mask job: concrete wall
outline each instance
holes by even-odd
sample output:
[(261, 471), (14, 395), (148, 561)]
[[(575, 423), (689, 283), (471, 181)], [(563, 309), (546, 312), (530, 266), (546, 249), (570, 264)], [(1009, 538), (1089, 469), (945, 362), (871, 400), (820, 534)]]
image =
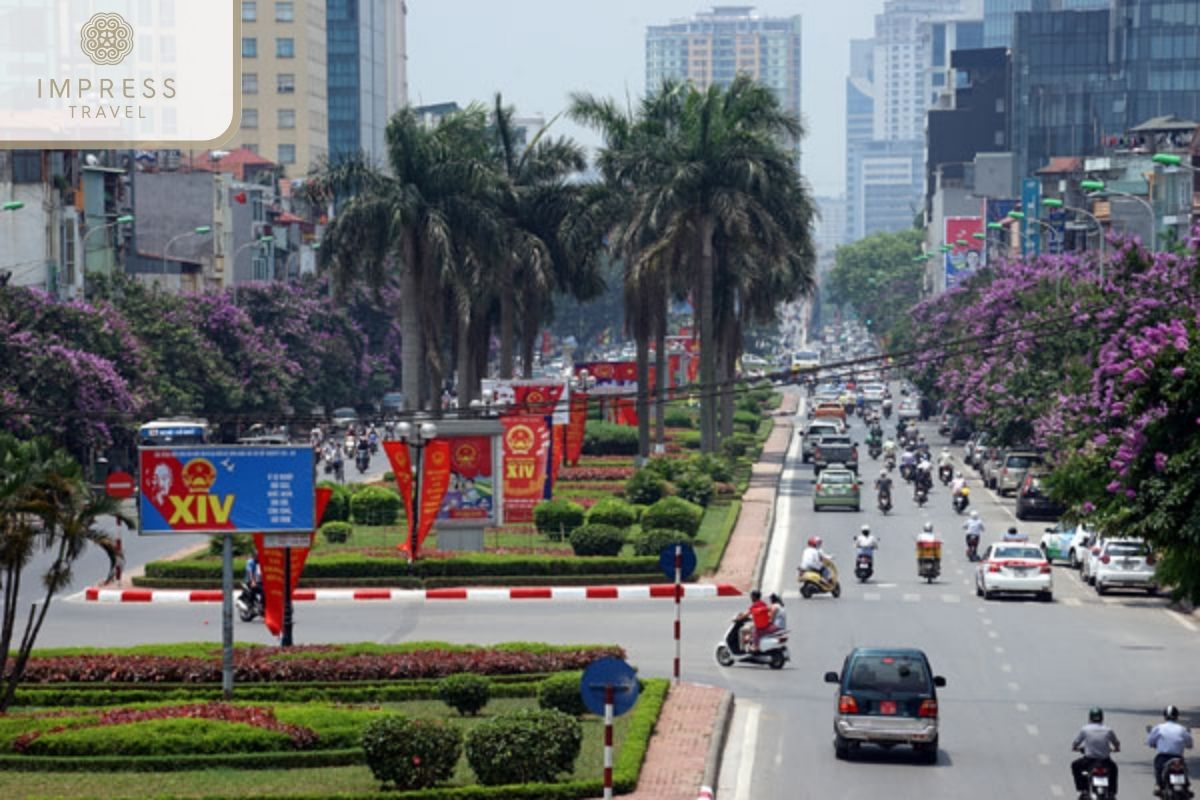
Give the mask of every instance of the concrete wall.
[(45, 210), (44, 205), (48, 193), (55, 193), (43, 184), (14, 184), (0, 182), (0, 202), (19, 201), (25, 204), (23, 208), (12, 211), (0, 211), (0, 271), (11, 272), (9, 285), (49, 288), (49, 271), (46, 263), (55, 257), (47, 227), (53, 224), (52, 215)]
[[(142, 266), (146, 267), (146, 260), (156, 257), (161, 261), (164, 255), (164, 248), (170, 239), (199, 227), (213, 225), (214, 187), (214, 174), (205, 172), (178, 173), (136, 173), (135, 178), (135, 209), (138, 251), (143, 255)], [(211, 264), (213, 255), (213, 235), (184, 236), (170, 245), (170, 257)]]

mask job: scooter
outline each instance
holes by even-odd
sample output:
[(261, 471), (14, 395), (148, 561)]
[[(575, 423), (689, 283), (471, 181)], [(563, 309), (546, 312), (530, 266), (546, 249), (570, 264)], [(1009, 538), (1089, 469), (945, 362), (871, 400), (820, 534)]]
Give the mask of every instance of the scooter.
[(732, 622), (724, 637), (716, 646), (715, 659), (720, 666), (728, 667), (738, 663), (766, 664), (772, 669), (781, 669), (791, 658), (787, 647), (788, 631), (784, 630), (762, 636), (757, 651), (744, 649), (742, 642), (742, 629), (748, 620), (735, 618)]
[(1110, 788), (1110, 777), (1108, 768), (1103, 764), (1095, 764), (1088, 773), (1087, 790), (1088, 800), (1111, 800), (1117, 796)]
[(892, 507), (892, 501), (890, 492), (880, 492), (877, 501), (879, 510), (885, 515), (889, 513)]
[(890, 472), (894, 471), (896, 466), (896, 460), (894, 455), (888, 455), (885, 459), (885, 466), (889, 473)]
[(979, 561), (978, 547), (980, 540), (980, 535), (976, 533), (972, 534), (966, 534), (966, 556), (968, 560), (973, 563)]
[(873, 554), (869, 552), (858, 552), (856, 557), (855, 574), (859, 581), (863, 583), (867, 582), (873, 574)]
[(235, 601), (240, 619), (244, 622), (250, 622), (256, 617), (261, 617), (264, 613), (262, 597), (261, 593), (252, 591), (248, 585), (243, 581), (241, 585), (241, 589)]
[(952, 500), (953, 509), (960, 515), (964, 513), (969, 504), (969, 489), (965, 486), (958, 492), (956, 492)]
[(809, 599), (815, 595), (827, 593), (836, 598), (840, 597), (841, 589), (836, 564), (830, 559), (825, 559), (823, 563), (829, 573), (829, 578), (824, 577), (820, 572), (813, 570), (806, 570), (802, 568), (798, 570), (798, 580), (802, 597)]
[(901, 478), (907, 482), (912, 481), (915, 471), (915, 466), (912, 464), (901, 464), (900, 471)]
[(922, 485), (918, 485), (914, 491), (914, 499), (919, 507), (924, 507), (928, 501), (928, 490)]
[(869, 443), (868, 450), (869, 456), (874, 460), (878, 460), (878, 459), (882, 452), (882, 446), (875, 442)]
[(1190, 800), (1194, 796), (1190, 788), (1190, 778), (1184, 759), (1180, 757), (1171, 758), (1163, 767), (1164, 783), (1160, 797), (1164, 800)]
[(937, 541), (917, 541), (917, 557), (918, 577), (924, 579), (930, 584), (940, 576), (941, 543)]
[(949, 485), (953, 478), (953, 467), (947, 464), (939, 466), (939, 478), (943, 485)]
[(885, 400), (882, 405), (882, 413), (884, 418), (890, 418), (892, 414), (892, 403)]
[(370, 459), (369, 451), (358, 451), (355, 462), (357, 468), (360, 473), (365, 473), (369, 467)]

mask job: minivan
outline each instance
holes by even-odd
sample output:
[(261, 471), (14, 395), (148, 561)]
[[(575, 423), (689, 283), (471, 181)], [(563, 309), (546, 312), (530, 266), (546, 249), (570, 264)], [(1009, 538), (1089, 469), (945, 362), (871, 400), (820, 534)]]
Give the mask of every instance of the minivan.
[(1011, 493), (1015, 495), (1030, 468), (1044, 464), (1044, 458), (1037, 452), (1022, 450), (1009, 450), (1004, 453), (999, 462), (999, 468), (996, 472), (995, 481), (995, 488), (1002, 497)]

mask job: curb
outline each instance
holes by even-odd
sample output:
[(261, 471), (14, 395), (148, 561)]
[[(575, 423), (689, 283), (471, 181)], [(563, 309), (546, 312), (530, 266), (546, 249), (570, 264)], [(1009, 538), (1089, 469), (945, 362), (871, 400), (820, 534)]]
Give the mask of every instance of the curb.
[(700, 798), (705, 798), (704, 789), (708, 789), (708, 797), (712, 799), (713, 791), (710, 787), (719, 786), (720, 771), (724, 751), (732, 721), (735, 698), (733, 693), (728, 691), (719, 702), (714, 722), (713, 734), (710, 740), (702, 782)]
[[(364, 601), (387, 602), (420, 602), (442, 600), (479, 601), (540, 600), (622, 600), (673, 599), (675, 594), (674, 583), (635, 586), (504, 587), (500, 588), (448, 588), (417, 590), (381, 588), (375, 589), (296, 589), (293, 594), (294, 602), (343, 602)], [(111, 589), (90, 586), (83, 593), (83, 599), (87, 602), (161, 604), (218, 603), (223, 601), (223, 592), (219, 590)], [(681, 587), (683, 597), (704, 598), (741, 596), (743, 592), (731, 584), (687, 584)]]

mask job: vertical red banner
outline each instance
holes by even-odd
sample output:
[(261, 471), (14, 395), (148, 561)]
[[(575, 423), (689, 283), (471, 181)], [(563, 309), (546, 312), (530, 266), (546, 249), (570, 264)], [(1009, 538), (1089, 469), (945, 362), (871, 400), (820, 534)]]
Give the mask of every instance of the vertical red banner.
[(569, 464), (576, 465), (581, 457), (586, 430), (588, 403), (588, 395), (581, 393), (576, 393), (571, 395), (569, 402), (570, 414), (570, 420), (567, 429), (565, 442), (566, 458)]
[(407, 533), (398, 547), (401, 551), (407, 551), (412, 534), (413, 514), (413, 475), (410, 451), (407, 443), (399, 441), (383, 441), (383, 447), (392, 469), (406, 512)]
[[(264, 622), (271, 634), (277, 636), (281, 634), (284, 611), (285, 555), (290, 554), (290, 582), (288, 597), (294, 595), (316, 531), (309, 535), (309, 547), (265, 548), (264, 535), (260, 533), (254, 534), (254, 543), (263, 578)], [(333, 492), (329, 487), (316, 488), (315, 497), (315, 519), (320, 523)]]
[(511, 522), (531, 522), (533, 518), (533, 508), (545, 498), (547, 486), (547, 463), (552, 435), (547, 427), (547, 418), (543, 416), (526, 415), (501, 418), (504, 426), (503, 443), (503, 475), (504, 519)]
[(432, 528), (450, 483), (451, 467), (450, 443), (444, 439), (434, 439), (426, 445), (422, 462), (420, 488), (420, 519), (417, 534), (417, 546), (418, 550)]
[(564, 459), (566, 431), (566, 426), (560, 425), (553, 425), (552, 450), (552, 459), (550, 475), (551, 492), (556, 482), (559, 469)]

